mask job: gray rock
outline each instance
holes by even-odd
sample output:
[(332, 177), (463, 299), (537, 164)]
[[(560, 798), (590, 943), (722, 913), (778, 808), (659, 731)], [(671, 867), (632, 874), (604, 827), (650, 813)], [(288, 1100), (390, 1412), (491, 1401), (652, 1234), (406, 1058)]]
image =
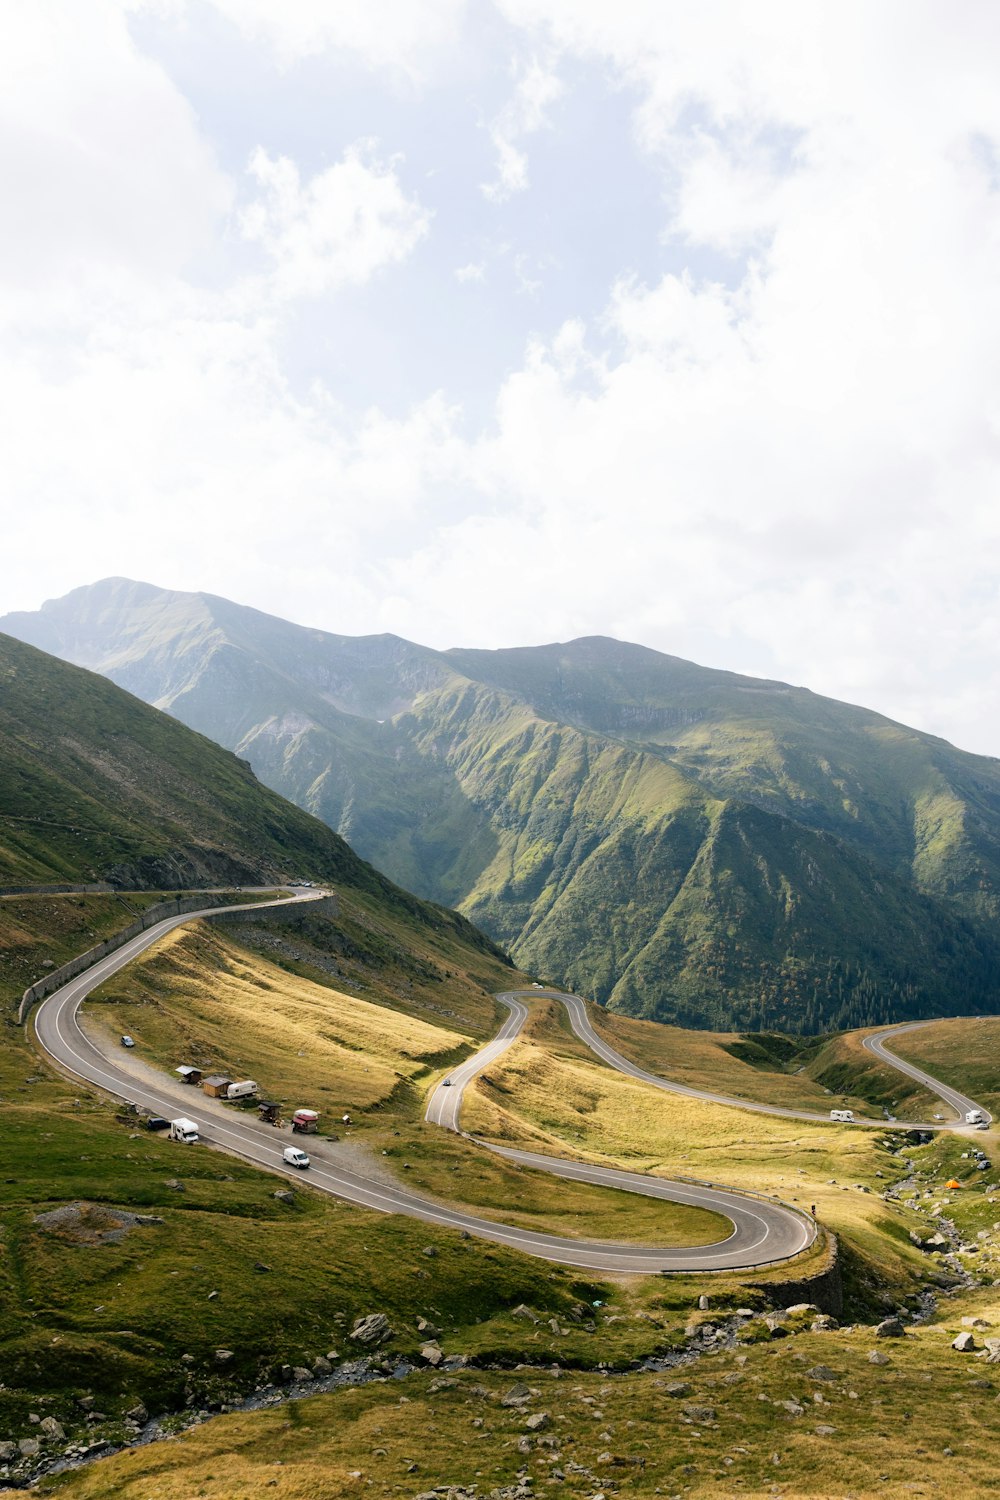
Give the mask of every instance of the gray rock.
[(540, 1317), (524, 1304), (520, 1304), (512, 1310), (510, 1316), (515, 1319), (532, 1323), (538, 1325), (541, 1321)]
[(837, 1319), (831, 1315), (827, 1314), (820, 1314), (812, 1320), (810, 1327), (813, 1332), (836, 1330), (839, 1325)]
[(333, 1370), (333, 1366), (330, 1360), (324, 1356), (318, 1356), (313, 1363), (313, 1372), (316, 1378), (322, 1378), (330, 1375)]
[(143, 1426), (148, 1420), (148, 1412), (144, 1404), (140, 1402), (130, 1409), (125, 1413), (126, 1419), (133, 1421)]
[(531, 1398), (531, 1392), (528, 1386), (522, 1382), (518, 1382), (509, 1389), (501, 1399), (501, 1405), (507, 1407), (519, 1406)]
[(708, 1309), (710, 1305), (710, 1300), (708, 1296), (703, 1294), (698, 1297), (698, 1309), (703, 1311)]
[(872, 1350), (868, 1356), (868, 1363), (880, 1366), (889, 1364), (889, 1359), (887, 1355), (877, 1350)]
[(235, 1356), (233, 1351), (225, 1348), (220, 1348), (215, 1350), (214, 1357), (217, 1364), (225, 1364), (231, 1362)]
[(302, 1383), (313, 1381), (314, 1377), (312, 1371), (303, 1366), (296, 1366), (292, 1368), (292, 1377), (295, 1382)]
[(821, 1364), (814, 1367), (806, 1372), (807, 1378), (820, 1382), (832, 1382), (837, 1380), (837, 1375), (831, 1368)]
[(9, 1463), (15, 1460), (19, 1452), (17, 1445), (13, 1442), (7, 1441), (0, 1441), (0, 1463)]
[(803, 1414), (804, 1408), (800, 1403), (793, 1399), (779, 1400), (775, 1404), (793, 1416), (799, 1416)]
[(970, 1352), (976, 1349), (975, 1338), (971, 1332), (966, 1331), (959, 1334), (952, 1342), (951, 1347), (959, 1352)]
[(26, 1458), (38, 1456), (40, 1450), (40, 1444), (38, 1440), (31, 1438), (23, 1438), (18, 1441), (18, 1446), (21, 1456)]
[(440, 1335), (440, 1331), (434, 1324), (420, 1316), (416, 1321), (416, 1328), (419, 1333), (429, 1339), (437, 1339)]
[(47, 1416), (41, 1420), (40, 1426), (40, 1430), (51, 1440), (64, 1442), (67, 1438), (64, 1430), (60, 1423), (53, 1417)]
[(878, 1338), (896, 1338), (905, 1336), (905, 1327), (898, 1317), (892, 1316), (885, 1319), (874, 1328), (874, 1336)]
[(433, 1367), (437, 1367), (441, 1363), (443, 1356), (443, 1352), (436, 1342), (430, 1341), (422, 1345), (420, 1351), (420, 1356), (425, 1362)]
[(683, 1413), (694, 1422), (703, 1423), (715, 1422), (716, 1414), (715, 1408), (696, 1404), (688, 1404), (683, 1407)]
[(425, 1246), (422, 1251), (423, 1255), (430, 1258), (437, 1257), (438, 1252), (435, 1246)]
[(671, 1381), (665, 1383), (662, 1388), (665, 1394), (673, 1398), (679, 1398), (687, 1395), (690, 1391), (690, 1383), (683, 1381)]
[(525, 1420), (524, 1425), (526, 1430), (533, 1433), (543, 1430), (549, 1426), (551, 1422), (550, 1414), (546, 1412), (540, 1412), (529, 1415)]
[(794, 1304), (786, 1309), (789, 1316), (793, 1316), (811, 1313), (815, 1314), (820, 1312), (819, 1307), (815, 1304), (807, 1302), (806, 1303)]
[(834, 1427), (826, 1424), (819, 1424), (814, 1430), (817, 1435), (822, 1437), (835, 1435), (836, 1430)]
[(173, 1178), (166, 1180), (165, 1185), (168, 1189), (175, 1191), (186, 1191), (184, 1184), (180, 1180)]
[(385, 1313), (373, 1313), (357, 1320), (349, 1336), (353, 1340), (367, 1347), (375, 1347), (387, 1341), (394, 1334)]
[(287, 1190), (279, 1189), (274, 1192), (272, 1196), (278, 1202), (288, 1205), (294, 1205), (295, 1199), (293, 1192)]

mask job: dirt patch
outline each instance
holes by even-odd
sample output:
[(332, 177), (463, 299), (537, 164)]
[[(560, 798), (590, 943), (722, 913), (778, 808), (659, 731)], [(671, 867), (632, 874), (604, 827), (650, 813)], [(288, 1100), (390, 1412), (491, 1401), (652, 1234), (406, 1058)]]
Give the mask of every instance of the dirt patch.
[(47, 1232), (52, 1234), (65, 1243), (82, 1245), (118, 1244), (137, 1225), (159, 1222), (153, 1217), (81, 1202), (74, 1202), (36, 1216), (34, 1222)]

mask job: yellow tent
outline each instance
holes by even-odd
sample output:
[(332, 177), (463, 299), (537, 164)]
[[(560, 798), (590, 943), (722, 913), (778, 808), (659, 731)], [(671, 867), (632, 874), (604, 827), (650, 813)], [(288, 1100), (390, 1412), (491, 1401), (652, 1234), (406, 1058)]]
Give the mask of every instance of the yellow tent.
[(960, 1189), (962, 1185), (960, 1182), (953, 1178), (945, 1184), (947, 1190), (953, 1190)]

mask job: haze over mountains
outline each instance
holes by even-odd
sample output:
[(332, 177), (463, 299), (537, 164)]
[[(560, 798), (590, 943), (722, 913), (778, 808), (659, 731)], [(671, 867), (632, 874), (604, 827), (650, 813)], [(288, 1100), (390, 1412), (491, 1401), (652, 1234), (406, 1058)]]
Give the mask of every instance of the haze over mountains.
[(0, 628), (70, 662), (89, 667), (249, 760), (260, 779), (326, 822), (395, 882), (460, 910), (511, 951), (521, 965), (575, 986), (617, 1009), (690, 1023), (809, 1029), (900, 1016), (1000, 1008), (1000, 945), (993, 933), (1000, 899), (1000, 763), (804, 689), (703, 668), (641, 647), (598, 637), (531, 649), (435, 651), (392, 636), (350, 637), (304, 628), (207, 594), (183, 594), (114, 578), (80, 589), (32, 614), (7, 615)]

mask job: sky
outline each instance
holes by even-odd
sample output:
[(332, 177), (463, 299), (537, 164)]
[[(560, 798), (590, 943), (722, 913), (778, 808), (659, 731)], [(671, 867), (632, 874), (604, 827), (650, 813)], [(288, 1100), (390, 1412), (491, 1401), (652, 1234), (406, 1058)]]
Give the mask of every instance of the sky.
[(4, 546), (0, 611), (25, 609), (111, 574), (222, 595), (302, 623), (348, 634), (391, 631), (432, 646), (504, 646), (606, 633), (713, 666), (791, 681), (880, 711), (980, 752), (1000, 756), (1000, 88), (1000, 6), (975, 0), (840, 0), (214, 0), (30, 0), (0, 13), (0, 509)]

